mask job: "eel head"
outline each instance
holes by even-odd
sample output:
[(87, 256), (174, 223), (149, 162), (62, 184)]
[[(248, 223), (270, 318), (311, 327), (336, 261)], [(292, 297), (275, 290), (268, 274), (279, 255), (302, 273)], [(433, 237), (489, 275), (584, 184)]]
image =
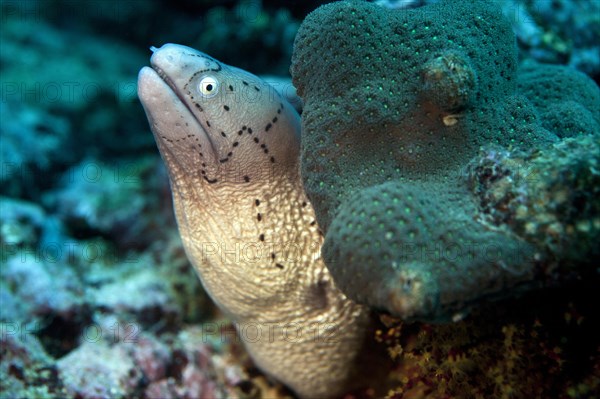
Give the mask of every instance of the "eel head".
[(138, 95), (143, 105), (162, 156), (167, 166), (174, 190), (181, 183), (188, 185), (192, 180), (197, 190), (217, 189), (224, 186), (251, 184), (263, 185), (277, 173), (285, 173), (290, 166), (298, 163), (300, 122), (297, 112), (274, 88), (259, 78), (243, 70), (226, 65), (199, 51), (182, 45), (167, 44), (157, 49), (152, 47), (151, 67), (145, 67), (140, 71), (138, 81)]

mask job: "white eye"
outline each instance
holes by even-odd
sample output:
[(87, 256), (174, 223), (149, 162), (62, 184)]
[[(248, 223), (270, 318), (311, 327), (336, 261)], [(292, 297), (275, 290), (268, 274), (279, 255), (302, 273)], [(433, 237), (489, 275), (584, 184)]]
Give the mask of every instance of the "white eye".
[(206, 98), (210, 98), (214, 96), (218, 93), (219, 86), (219, 82), (215, 78), (211, 76), (204, 76), (198, 84), (198, 90), (201, 95)]

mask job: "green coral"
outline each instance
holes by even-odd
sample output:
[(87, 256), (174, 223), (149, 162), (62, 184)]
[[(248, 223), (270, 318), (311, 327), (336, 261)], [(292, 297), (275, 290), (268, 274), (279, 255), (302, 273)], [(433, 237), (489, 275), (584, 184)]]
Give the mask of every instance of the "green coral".
[(516, 92), (516, 47), (510, 26), (493, 7), (483, 2), (473, 4), (465, 2), (441, 3), (413, 10), (389, 10), (367, 3), (340, 2), (321, 7), (306, 18), (297, 36), (291, 68), (295, 85), (304, 100), (302, 166), (307, 191), (315, 205), (320, 225), (327, 230), (339, 204), (354, 190), (391, 180), (412, 180), (434, 175), (438, 180), (454, 176), (465, 162), (477, 153), (480, 146), (491, 141), (505, 145), (554, 141), (555, 136), (533, 122), (536, 113), (526, 100)]
[[(532, 246), (505, 233), (489, 229), (472, 218), (477, 211), (473, 203), (467, 202), (451, 217), (446, 217), (443, 224), (439, 225), (440, 215), (451, 213), (443, 207), (443, 203), (460, 203), (463, 191), (447, 192), (444, 185), (389, 182), (360, 191), (341, 206), (329, 229), (323, 248), (323, 255), (335, 272), (336, 283), (352, 294), (357, 301), (369, 303), (373, 307), (386, 310), (405, 319), (426, 319), (443, 320), (449, 317), (460, 319), (472, 300), (465, 292), (481, 292), (480, 282), (489, 279), (497, 281), (486, 288), (488, 293), (500, 291), (503, 286), (525, 284), (533, 279), (534, 250)], [(467, 268), (468, 274), (460, 273)]]
[[(561, 137), (600, 134), (597, 105), (600, 94), (594, 83), (583, 75), (564, 68), (530, 64), (518, 70), (514, 35), (509, 24), (491, 2), (447, 1), (411, 10), (388, 10), (363, 2), (338, 2), (321, 7), (307, 17), (297, 34), (291, 69), (295, 86), (303, 100), (302, 173), (307, 194), (313, 203), (320, 226), (325, 234), (323, 256), (337, 284), (349, 297), (402, 318), (438, 321), (460, 319), (467, 309), (485, 299), (511, 296), (555, 279), (554, 256), (569, 256), (561, 251), (553, 251), (511, 223), (490, 223), (479, 193), (473, 188), (469, 166), (481, 159), (481, 148), (498, 148), (511, 152), (550, 151), (545, 158), (551, 159)], [(584, 233), (581, 258), (590, 257), (595, 235)], [(598, 185), (594, 179), (580, 181), (564, 180), (565, 188), (580, 182), (579, 192)], [(530, 198), (554, 188), (551, 184), (525, 187)], [(544, 203), (537, 214), (555, 212)], [(571, 269), (584, 273), (584, 265), (577, 263)], [(578, 152), (579, 156), (593, 151), (589, 146)], [(576, 88), (576, 93), (565, 91), (565, 86)], [(549, 162), (536, 164), (545, 169)], [(555, 172), (565, 171), (557, 164)]]
[(518, 76), (518, 90), (529, 99), (540, 113), (543, 127), (551, 131), (560, 137), (571, 137), (582, 134), (600, 131), (600, 93), (596, 85), (590, 84), (590, 80), (585, 74), (563, 66), (551, 65), (544, 65), (528, 62), (520, 68)]

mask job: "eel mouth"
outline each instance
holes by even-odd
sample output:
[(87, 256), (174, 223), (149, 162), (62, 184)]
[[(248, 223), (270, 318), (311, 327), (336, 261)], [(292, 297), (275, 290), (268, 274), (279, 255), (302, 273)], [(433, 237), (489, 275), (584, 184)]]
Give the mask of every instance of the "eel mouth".
[(218, 173), (218, 156), (210, 136), (169, 77), (161, 71), (162, 75), (154, 68), (146, 66), (141, 69), (138, 78), (138, 96), (147, 115), (156, 142), (165, 162), (171, 166), (166, 169), (175, 168), (189, 174), (201, 173), (203, 179), (210, 183), (218, 181), (215, 177)]
[[(150, 57), (150, 66), (152, 69), (165, 84), (172, 93), (187, 110), (189, 114), (193, 119), (196, 127), (196, 134), (201, 135), (203, 140), (209, 144), (212, 154), (216, 159), (218, 156), (218, 151), (209, 134), (204, 127), (185, 97), (172, 79), (156, 62), (154, 57)], [(155, 53), (160, 49), (151, 48)]]
[(156, 73), (166, 84), (177, 97), (181, 103), (185, 105), (188, 109), (196, 121), (200, 124), (200, 121), (196, 118), (191, 109), (188, 105), (185, 99), (182, 95), (180, 91), (176, 86), (172, 79), (168, 76), (166, 72), (153, 62), (153, 60), (151, 57), (151, 67)]

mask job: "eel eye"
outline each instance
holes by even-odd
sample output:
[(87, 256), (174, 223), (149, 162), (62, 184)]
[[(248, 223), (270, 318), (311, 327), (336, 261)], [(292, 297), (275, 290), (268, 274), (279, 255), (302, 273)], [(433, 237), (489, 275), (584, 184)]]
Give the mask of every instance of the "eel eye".
[(219, 87), (219, 83), (214, 77), (210, 76), (204, 76), (198, 84), (198, 90), (201, 95), (205, 98), (210, 98), (215, 96), (218, 92)]

